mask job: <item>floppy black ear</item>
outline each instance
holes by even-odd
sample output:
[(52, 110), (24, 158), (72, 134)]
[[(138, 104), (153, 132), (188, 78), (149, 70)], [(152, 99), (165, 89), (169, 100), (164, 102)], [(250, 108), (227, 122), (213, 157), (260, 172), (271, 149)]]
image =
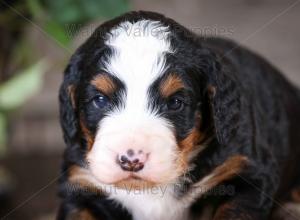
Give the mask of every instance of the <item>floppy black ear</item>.
[(60, 88), (59, 95), (60, 120), (60, 121), (63, 132), (65, 142), (66, 142), (67, 146), (71, 146), (75, 144), (77, 140), (75, 139), (78, 134), (79, 126), (76, 110), (76, 88), (80, 79), (80, 66), (81, 56), (77, 54), (74, 54), (71, 59), (64, 73), (64, 77), (63, 82)]
[(224, 62), (214, 57), (211, 62), (210, 73), (207, 89), (210, 108), (211, 113), (217, 139), (220, 144), (225, 146), (237, 141), (237, 137), (239, 132), (243, 132), (241, 128), (242, 120), (242, 113), (241, 93), (240, 86), (236, 77), (234, 70), (230, 68), (230, 66)]

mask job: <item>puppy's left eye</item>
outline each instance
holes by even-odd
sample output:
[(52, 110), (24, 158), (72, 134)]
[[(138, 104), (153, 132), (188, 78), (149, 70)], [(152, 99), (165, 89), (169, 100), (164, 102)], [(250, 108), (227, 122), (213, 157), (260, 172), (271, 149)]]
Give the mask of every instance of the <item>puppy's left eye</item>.
[(169, 99), (167, 103), (167, 106), (168, 110), (173, 111), (178, 111), (182, 110), (183, 106), (184, 108), (184, 103), (182, 99), (181, 101), (181, 99), (177, 97), (173, 97)]
[(108, 106), (109, 104), (109, 98), (102, 94), (100, 94), (93, 98), (93, 103), (95, 106), (96, 107), (102, 109)]

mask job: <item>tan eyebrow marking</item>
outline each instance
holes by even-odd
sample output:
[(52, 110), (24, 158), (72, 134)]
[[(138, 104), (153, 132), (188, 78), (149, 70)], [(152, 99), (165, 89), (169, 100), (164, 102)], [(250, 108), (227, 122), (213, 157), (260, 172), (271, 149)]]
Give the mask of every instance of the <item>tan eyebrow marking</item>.
[(174, 74), (170, 74), (165, 80), (164, 79), (160, 86), (160, 91), (163, 97), (167, 97), (171, 95), (177, 91), (185, 87), (182, 81), (178, 76)]
[(112, 78), (107, 75), (102, 74), (94, 78), (91, 82), (92, 86), (93, 85), (99, 90), (107, 95), (111, 95), (116, 89), (116, 86), (112, 79)]

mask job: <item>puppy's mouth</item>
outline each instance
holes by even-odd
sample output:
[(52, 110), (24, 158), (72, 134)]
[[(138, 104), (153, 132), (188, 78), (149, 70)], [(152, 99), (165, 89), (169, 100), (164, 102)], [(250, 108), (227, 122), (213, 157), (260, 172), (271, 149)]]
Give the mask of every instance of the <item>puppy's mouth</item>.
[(129, 177), (128, 177), (113, 184), (116, 188), (125, 189), (138, 189), (136, 190), (151, 188), (157, 185), (157, 183), (151, 181), (140, 177), (135, 175), (136, 174), (130, 174)]

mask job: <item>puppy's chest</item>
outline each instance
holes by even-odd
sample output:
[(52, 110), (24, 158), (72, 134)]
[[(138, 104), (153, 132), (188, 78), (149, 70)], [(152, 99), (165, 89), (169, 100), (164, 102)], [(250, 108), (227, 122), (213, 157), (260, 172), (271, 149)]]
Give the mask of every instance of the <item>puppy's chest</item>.
[(160, 192), (138, 191), (123, 191), (119, 190), (114, 194), (110, 195), (110, 198), (115, 200), (122, 204), (132, 215), (134, 220), (187, 220), (189, 219), (189, 210), (183, 202), (175, 198), (172, 193), (161, 190)]

